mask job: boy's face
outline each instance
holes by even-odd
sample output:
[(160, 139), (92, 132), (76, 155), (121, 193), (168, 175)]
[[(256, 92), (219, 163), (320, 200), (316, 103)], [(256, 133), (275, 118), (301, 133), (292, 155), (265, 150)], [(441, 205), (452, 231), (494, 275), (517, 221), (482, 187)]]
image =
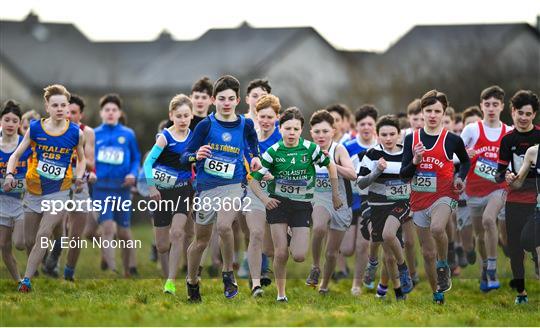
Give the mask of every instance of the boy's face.
[(378, 135), (379, 143), (387, 150), (391, 150), (394, 148), (401, 137), (401, 134), (400, 134), (395, 126), (388, 125), (384, 125), (379, 128), (379, 131)]
[(297, 143), (300, 137), (302, 130), (302, 124), (300, 120), (296, 119), (286, 120), (280, 127), (280, 131), (284, 142), (288, 145), (293, 145)]
[(492, 97), (485, 100), (484, 100), (480, 103), (480, 107), (482, 111), (484, 114), (484, 118), (488, 121), (494, 121), (499, 120), (500, 116), (501, 113), (504, 108), (504, 105), (501, 100)]
[(454, 122), (452, 118), (450, 116), (444, 115), (443, 120), (443, 127), (449, 131), (453, 131), (454, 127)]
[(437, 102), (433, 104), (423, 108), (423, 115), (425, 122), (425, 127), (428, 127), (434, 129), (440, 127), (441, 124), (444, 116), (444, 110), (442, 105), (438, 100)]
[(454, 124), (453, 132), (458, 135), (461, 135), (464, 125), (462, 121), (455, 123)]
[(466, 126), (472, 123), (475, 123), (481, 120), (482, 120), (482, 118), (476, 115), (472, 115), (474, 116), (467, 117), (464, 122), (464, 126)]
[(328, 123), (327, 121), (323, 121), (312, 126), (310, 131), (312, 139), (320, 146), (323, 147), (329, 146), (333, 139), (335, 131), (335, 128)]
[(225, 116), (229, 116), (235, 114), (235, 109), (238, 104), (240, 100), (232, 89), (227, 89), (216, 94), (216, 97), (211, 99), (215, 107), (217, 112)]
[(121, 111), (120, 109), (115, 103), (109, 102), (104, 105), (100, 111), (100, 115), (102, 119), (103, 123), (110, 125), (114, 125), (118, 124), (121, 115)]
[(366, 141), (370, 141), (373, 139), (375, 132), (375, 120), (370, 116), (368, 116), (357, 122), (356, 127), (356, 129), (361, 139)]
[(212, 103), (211, 98), (211, 96), (205, 92), (194, 91), (191, 95), (191, 100), (193, 104), (193, 112), (199, 116), (202, 116), (207, 114), (209, 108)]
[(339, 133), (343, 133), (343, 127), (344, 123), (343, 119), (339, 113), (334, 111), (330, 112), (334, 119), (334, 127), (335, 125), (336, 129), (339, 129)]
[(68, 114), (67, 118), (71, 120), (70, 121), (79, 124), (82, 119), (82, 113), (80, 110), (80, 106), (74, 103), (68, 105)]
[(518, 109), (512, 108), (512, 117), (514, 126), (520, 129), (525, 130), (531, 127), (535, 118), (536, 114), (533, 110), (532, 105), (526, 105)]
[(416, 114), (408, 115), (409, 124), (412, 130), (416, 130), (424, 127), (424, 119), (421, 111), (420, 113)]
[(248, 95), (247, 94), (245, 102), (249, 105), (250, 109), (255, 109), (257, 101), (263, 96), (268, 94), (268, 92), (264, 90), (260, 87), (255, 87), (257, 88), (252, 89)]
[(69, 103), (65, 95), (52, 95), (46, 103), (46, 109), (49, 114), (51, 118), (58, 120), (66, 118), (68, 110)]
[(261, 131), (267, 132), (272, 131), (275, 126), (275, 123), (278, 118), (277, 114), (275, 112), (272, 107), (268, 107), (258, 111), (257, 116), (257, 117)]
[(190, 107), (188, 105), (184, 104), (184, 105), (176, 107), (174, 110), (169, 112), (169, 119), (173, 122), (174, 126), (178, 128), (183, 131), (189, 128), (190, 123), (192, 118), (192, 111)]

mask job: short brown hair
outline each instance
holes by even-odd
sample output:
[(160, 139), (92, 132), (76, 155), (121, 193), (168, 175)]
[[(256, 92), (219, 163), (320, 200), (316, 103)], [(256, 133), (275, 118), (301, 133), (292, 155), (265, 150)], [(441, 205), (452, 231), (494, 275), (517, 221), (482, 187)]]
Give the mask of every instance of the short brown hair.
[(449, 104), (447, 98), (447, 96), (443, 93), (435, 89), (434, 89), (425, 93), (420, 100), (421, 102), (421, 109), (423, 109), (428, 106), (435, 104), (436, 102), (440, 102), (442, 104), (443, 110), (444, 111), (445, 111)]
[(44, 91), (44, 96), (43, 94), (44, 100), (48, 102), (50, 98), (51, 97), (55, 95), (64, 95), (67, 99), (69, 101), (71, 97), (70, 93), (68, 91), (63, 85), (58, 84), (54, 84), (48, 86), (43, 89)]
[(377, 134), (378, 134), (381, 127), (386, 126), (392, 126), (396, 128), (398, 133), (399, 134), (401, 130), (398, 118), (394, 115), (385, 115), (381, 117), (380, 117), (376, 124), (376, 130)]
[(408, 104), (407, 109), (407, 115), (416, 115), (420, 113), (421, 113), (422, 108), (421, 106), (421, 102), (419, 98), (417, 98)]
[(323, 122), (327, 122), (328, 123), (333, 127), (334, 127), (334, 119), (333, 117), (328, 110), (322, 109), (313, 113), (310, 119), (310, 125), (312, 126), (319, 123)]
[(288, 108), (284, 111), (280, 117), (279, 121), (279, 125), (281, 126), (287, 121), (295, 119), (299, 120), (301, 123), (301, 127), (303, 127), (305, 121), (303, 116), (301, 112), (298, 108), (293, 106)]
[(100, 103), (100, 108), (102, 108), (108, 103), (113, 103), (117, 105), (119, 109), (122, 109), (122, 100), (119, 95), (114, 93), (109, 93), (111, 94), (107, 94), (100, 98), (99, 105)]
[(177, 108), (181, 106), (186, 105), (191, 109), (193, 107), (191, 99), (187, 96), (183, 94), (176, 94), (171, 100), (169, 104), (169, 112), (173, 111)]
[(477, 116), (483, 119), (483, 113), (478, 106), (471, 106), (469, 107), (463, 111), (462, 116), (463, 121), (464, 123), (467, 119), (468, 118), (473, 116)]
[(493, 97), (494, 98), (500, 100), (503, 104), (504, 102), (505, 93), (503, 89), (497, 85), (494, 85), (487, 88), (482, 91), (480, 97), (480, 101), (486, 100)]
[(273, 109), (276, 114), (277, 115), (281, 109), (280, 99), (276, 96), (271, 94), (267, 94), (258, 99), (258, 100), (256, 104), (256, 112), (258, 112), (263, 109), (270, 107)]
[(455, 120), (455, 116), (456, 114), (454, 108), (450, 106), (448, 106), (445, 111), (444, 115), (447, 116), (449, 116), (452, 120), (453, 121)]
[(198, 92), (205, 93), (209, 96), (211, 97), (212, 95), (213, 90), (213, 86), (209, 78), (205, 76), (204, 76), (193, 84), (191, 91), (191, 93)]

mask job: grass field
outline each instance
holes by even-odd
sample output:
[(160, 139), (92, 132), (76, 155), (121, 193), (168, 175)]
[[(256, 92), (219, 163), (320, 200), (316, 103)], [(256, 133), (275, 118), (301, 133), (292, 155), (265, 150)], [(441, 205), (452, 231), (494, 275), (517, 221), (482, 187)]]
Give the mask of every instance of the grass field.
[[(477, 267), (467, 267), (461, 277), (453, 279), (454, 287), (446, 294), (446, 304), (442, 306), (433, 304), (427, 283), (421, 270), (422, 282), (409, 296), (406, 302), (396, 303), (391, 292), (387, 301), (376, 300), (372, 292), (364, 290), (360, 297), (352, 297), (349, 291), (352, 280), (343, 280), (331, 286), (331, 293), (325, 297), (320, 296), (316, 291), (305, 286), (303, 280), (309, 271), (309, 263), (291, 264), (290, 274), (293, 278), (288, 283), (289, 304), (276, 304), (274, 284), (267, 288), (263, 299), (254, 299), (250, 297), (247, 281), (240, 280), (240, 293), (234, 300), (226, 300), (222, 294), (221, 280), (203, 278), (202, 288), (203, 304), (190, 304), (186, 302), (185, 288), (182, 278), (177, 282), (177, 296), (164, 295), (161, 290), (164, 281), (160, 278), (156, 264), (148, 261), (151, 233), (150, 226), (141, 225), (134, 228), (134, 237), (142, 240), (143, 249), (138, 252), (139, 270), (143, 279), (125, 279), (113, 276), (111, 272), (103, 273), (99, 268), (99, 249), (84, 249), (76, 273), (77, 282), (72, 283), (59, 279), (39, 278), (33, 279), (34, 291), (29, 294), (16, 293), (16, 283), (8, 279), (8, 274), (4, 265), (0, 265), (0, 326), (83, 326), (87, 325), (108, 326), (131, 325), (156, 326), (269, 326), (335, 326), (364, 325), (423, 326), (427, 325), (446, 326), (538, 326), (540, 322), (540, 284), (538, 280), (528, 279), (527, 284), (530, 300), (530, 304), (519, 306), (513, 304), (515, 293), (508, 287), (509, 275), (509, 259), (502, 257), (501, 272), (503, 287), (499, 290), (484, 294), (478, 290)], [(26, 258), (22, 252), (16, 252), (21, 271)], [(531, 261), (527, 260), (527, 269), (530, 275), (532, 271)]]

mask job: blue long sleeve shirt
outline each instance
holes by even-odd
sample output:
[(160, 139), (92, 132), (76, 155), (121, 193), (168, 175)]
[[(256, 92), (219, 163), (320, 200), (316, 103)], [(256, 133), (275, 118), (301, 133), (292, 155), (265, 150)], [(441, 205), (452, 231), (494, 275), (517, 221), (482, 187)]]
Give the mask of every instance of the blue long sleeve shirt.
[(122, 185), (126, 176), (131, 174), (137, 178), (141, 157), (135, 134), (133, 130), (121, 124), (111, 125), (102, 124), (95, 129), (95, 148), (97, 181), (94, 188), (107, 189), (123, 189)]

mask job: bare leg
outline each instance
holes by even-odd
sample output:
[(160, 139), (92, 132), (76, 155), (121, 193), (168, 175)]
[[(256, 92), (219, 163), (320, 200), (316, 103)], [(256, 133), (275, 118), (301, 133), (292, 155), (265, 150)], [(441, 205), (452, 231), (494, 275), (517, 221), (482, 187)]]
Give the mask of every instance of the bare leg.
[(27, 253), (28, 255), (33, 248), (36, 238), (36, 237), (42, 217), (42, 214), (33, 212), (24, 212), (24, 237)]
[[(122, 248), (121, 251), (124, 270), (124, 274), (125, 276), (129, 276), (129, 271), (130, 267), (134, 267), (131, 257), (132, 257), (135, 249), (127, 248)], [(126, 241), (133, 240), (131, 228), (118, 227), (118, 239)]]
[(330, 219), (330, 215), (324, 207), (320, 206), (316, 206), (313, 208), (312, 217), (313, 224), (312, 233), (311, 247), (313, 262), (313, 267), (320, 268), (320, 260), (322, 248), (324, 239), (327, 234), (328, 230), (328, 223)]
[(323, 273), (323, 278), (319, 287), (319, 288), (323, 290), (327, 289), (330, 281), (331, 276), (335, 268), (338, 254), (340, 246), (346, 233), (345, 231), (341, 231), (330, 229), (328, 232), (328, 236), (326, 248), (326, 252), (325, 263)]
[(285, 292), (286, 284), (286, 266), (289, 254), (289, 251), (287, 245), (287, 224), (281, 223), (271, 224), (270, 227), (271, 231), (272, 239), (274, 243), (274, 271), (278, 295), (278, 297), (282, 297), (286, 296)]
[(415, 244), (415, 240), (414, 227), (413, 220), (409, 220), (402, 224), (402, 231), (404, 239), (404, 247), (406, 260), (409, 271), (412, 276), (416, 275), (416, 259)]
[[(82, 236), (83, 231), (85, 227), (88, 213), (80, 212), (72, 212), (68, 214), (69, 226), (68, 232), (69, 240), (80, 240)], [(79, 247), (70, 247), (67, 254), (67, 266), (74, 269), (77, 263), (81, 250)], [(76, 244), (79, 245), (79, 243)]]
[(2, 257), (6, 267), (14, 280), (20, 281), (21, 277), (17, 268), (17, 263), (12, 253), (12, 240), (11, 236), (14, 229), (6, 226), (0, 225), (0, 248), (2, 253)]
[(176, 279), (179, 267), (181, 254), (183, 245), (183, 241), (185, 238), (185, 229), (186, 223), (188, 219), (185, 214), (176, 213), (173, 217), (169, 233), (170, 235), (170, 241), (169, 262), (168, 279)]
[(353, 281), (353, 288), (357, 287), (359, 289), (362, 285), (362, 280), (366, 266), (368, 262), (369, 241), (365, 239), (360, 232), (360, 223), (357, 226), (356, 242), (355, 259), (355, 269)]
[(171, 247), (169, 238), (170, 232), (170, 225), (165, 227), (154, 227), (155, 238), (155, 242), (156, 248), (158, 252), (158, 256), (160, 260), (162, 272), (165, 277), (168, 277), (169, 271), (169, 251)]
[(446, 233), (446, 227), (450, 218), (451, 213), (451, 209), (448, 205), (444, 204), (440, 204), (432, 210), (430, 230), (433, 235), (436, 244), (438, 256), (438, 260), (447, 260), (448, 248), (448, 237)]
[(225, 211), (219, 211), (217, 214), (217, 222), (216, 222), (218, 234), (219, 234), (221, 242), (221, 253), (223, 258), (223, 262), (222, 271), (227, 272), (233, 271), (233, 264), (235, 244), (234, 240), (233, 227), (233, 222), (238, 214), (238, 212), (232, 211), (227, 212)]
[(261, 278), (261, 263), (264, 236), (266, 227), (266, 213), (259, 210), (252, 210), (246, 214), (246, 221), (249, 233), (249, 241), (247, 250), (249, 269), (253, 286), (261, 286), (260, 278)]
[[(111, 242), (114, 238), (116, 231), (116, 224), (114, 220), (106, 220), (101, 223), (102, 231), (103, 231), (102, 236), (103, 241), (107, 241)], [(116, 270), (115, 253), (115, 249), (111, 247), (104, 247), (100, 250), (102, 251), (103, 258), (107, 264), (108, 269), (114, 271)]]
[(213, 224), (205, 225), (195, 224), (195, 237), (188, 249), (188, 267), (187, 282), (191, 284), (195, 284), (198, 282), (197, 277), (198, 269), (201, 263), (202, 254), (208, 245), (211, 237), (212, 236)]
[(424, 264), (426, 275), (430, 284), (430, 286), (433, 292), (437, 292), (437, 281), (436, 266), (437, 250), (436, 246), (435, 241), (429, 228), (423, 228), (417, 226), (416, 228), (418, 236), (422, 250), (422, 254), (424, 259)]

